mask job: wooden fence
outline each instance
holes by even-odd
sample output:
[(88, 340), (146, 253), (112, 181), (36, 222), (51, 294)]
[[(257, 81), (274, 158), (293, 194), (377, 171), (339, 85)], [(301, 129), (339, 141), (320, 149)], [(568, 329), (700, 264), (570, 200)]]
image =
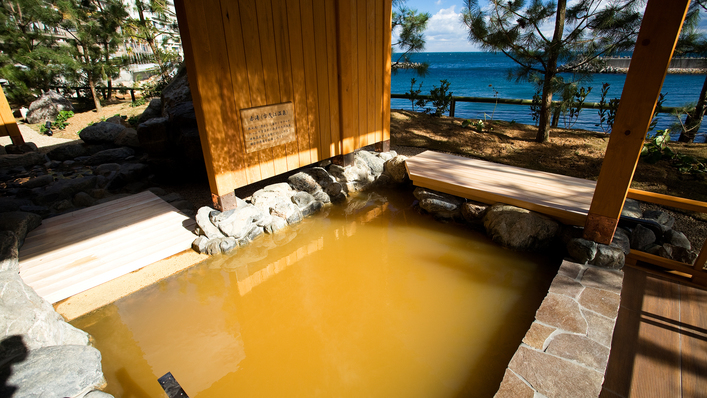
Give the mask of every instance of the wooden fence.
[[(455, 114), (456, 102), (478, 103), (499, 104), (511, 105), (532, 106), (534, 100), (522, 99), (515, 99), (488, 97), (478, 97), (456, 96), (452, 96), (449, 111), (449, 116), (454, 118)], [(686, 109), (679, 107), (673, 107), (661, 106), (656, 108), (656, 113), (667, 113), (672, 114), (676, 112), (691, 112), (695, 107)], [(582, 109), (609, 109), (608, 105), (604, 105), (594, 102), (586, 102), (580, 105)], [(399, 94), (393, 93), (390, 98), (397, 99), (411, 99), (410, 94)], [(424, 99), (431, 102), (432, 97), (428, 95), (419, 95), (414, 98)], [(559, 106), (561, 105), (561, 101), (551, 101), (556, 108), (555, 112), (560, 112)]]
[[(197, 2), (178, 0), (175, 2), (203, 151), (215, 204), (223, 208), (234, 207), (233, 189), (338, 155), (345, 155), (363, 146), (389, 140), (391, 0), (206, 0)], [(243, 127), (242, 110), (279, 104), (276, 113), (286, 112), (290, 102), (294, 115), (282, 123), (291, 123), (295, 140), (280, 138), (272, 140), (273, 146), (254, 151), (248, 150), (253, 139)], [(262, 108), (265, 115), (269, 114), (269, 108)]]

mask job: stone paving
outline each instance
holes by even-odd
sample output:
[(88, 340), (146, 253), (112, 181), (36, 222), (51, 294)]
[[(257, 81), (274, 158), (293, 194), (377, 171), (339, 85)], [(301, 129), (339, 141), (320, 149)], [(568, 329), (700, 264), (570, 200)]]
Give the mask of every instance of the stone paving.
[(624, 272), (564, 261), (554, 279), (547, 295), (537, 312), (535, 319), (507, 368), (496, 398), (516, 398), (544, 396), (549, 398), (562, 397), (599, 397), (609, 356), (613, 332), (618, 312)]

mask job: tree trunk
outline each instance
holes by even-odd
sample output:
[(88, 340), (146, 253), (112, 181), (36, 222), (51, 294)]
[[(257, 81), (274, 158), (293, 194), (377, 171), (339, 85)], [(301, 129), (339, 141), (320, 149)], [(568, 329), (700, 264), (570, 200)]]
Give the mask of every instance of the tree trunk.
[(154, 38), (148, 36), (147, 41), (150, 47), (159, 66), (160, 72), (163, 73), (165, 72), (163, 63), (160, 55), (156, 46), (155, 47)]
[(103, 109), (100, 103), (100, 97), (98, 96), (92, 72), (87, 74), (89, 86), (90, 87), (94, 102), (96, 109), (97, 112), (99, 112)]
[(541, 106), (539, 118), (539, 128), (536, 137), (536, 141), (541, 143), (548, 141), (551, 122), (551, 105), (553, 93), (551, 85), (551, 81), (555, 74), (550, 74), (548, 70), (545, 75), (543, 86), (543, 90), (541, 102)]
[(701, 125), (705, 111), (705, 102), (707, 94), (707, 77), (706, 77), (701, 90), (700, 96), (693, 112), (688, 113), (685, 124), (685, 129), (680, 133), (679, 142), (693, 143), (695, 136)]
[(158, 52), (154, 42), (154, 38), (147, 27), (147, 22), (144, 16), (143, 5), (141, 0), (136, 0), (136, 6), (140, 22), (144, 30), (143, 31), (145, 35), (145, 39), (150, 47), (157, 62), (159, 66), (161, 74), (165, 72), (162, 60)]
[[(110, 62), (110, 52), (108, 43), (104, 43), (104, 48), (105, 66), (109, 68)], [(107, 76), (107, 93), (106, 100), (110, 100), (112, 95), (112, 79), (110, 75), (106, 74)]]
[(557, 4), (556, 21), (552, 42), (549, 49), (547, 66), (545, 72), (538, 130), (536, 137), (536, 141), (541, 143), (548, 141), (551, 118), (551, 104), (553, 91), (552, 88), (552, 80), (557, 72), (557, 62), (562, 44), (562, 37), (565, 23), (566, 7), (567, 0), (559, 0)]

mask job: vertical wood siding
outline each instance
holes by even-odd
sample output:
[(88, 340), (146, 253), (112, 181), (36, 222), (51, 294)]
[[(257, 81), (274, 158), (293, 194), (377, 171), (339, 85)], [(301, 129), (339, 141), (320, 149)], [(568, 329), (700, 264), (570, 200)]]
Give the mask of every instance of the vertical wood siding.
[[(391, 0), (207, 0), (196, 2), (177, 0), (175, 4), (184, 46), (188, 72), (212, 193), (220, 196), (228, 194), (236, 188), (334, 156), (350, 153), (363, 146), (389, 139)], [(296, 141), (247, 154), (240, 119), (240, 109), (293, 102)]]

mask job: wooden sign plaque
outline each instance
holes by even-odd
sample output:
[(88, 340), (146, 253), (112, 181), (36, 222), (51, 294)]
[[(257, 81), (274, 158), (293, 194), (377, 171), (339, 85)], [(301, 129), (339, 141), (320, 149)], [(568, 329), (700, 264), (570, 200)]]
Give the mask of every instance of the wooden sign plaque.
[(296, 140), (294, 125), (294, 107), (292, 102), (278, 104), (240, 110), (242, 124), (245, 140), (246, 153), (250, 153), (292, 142)]

